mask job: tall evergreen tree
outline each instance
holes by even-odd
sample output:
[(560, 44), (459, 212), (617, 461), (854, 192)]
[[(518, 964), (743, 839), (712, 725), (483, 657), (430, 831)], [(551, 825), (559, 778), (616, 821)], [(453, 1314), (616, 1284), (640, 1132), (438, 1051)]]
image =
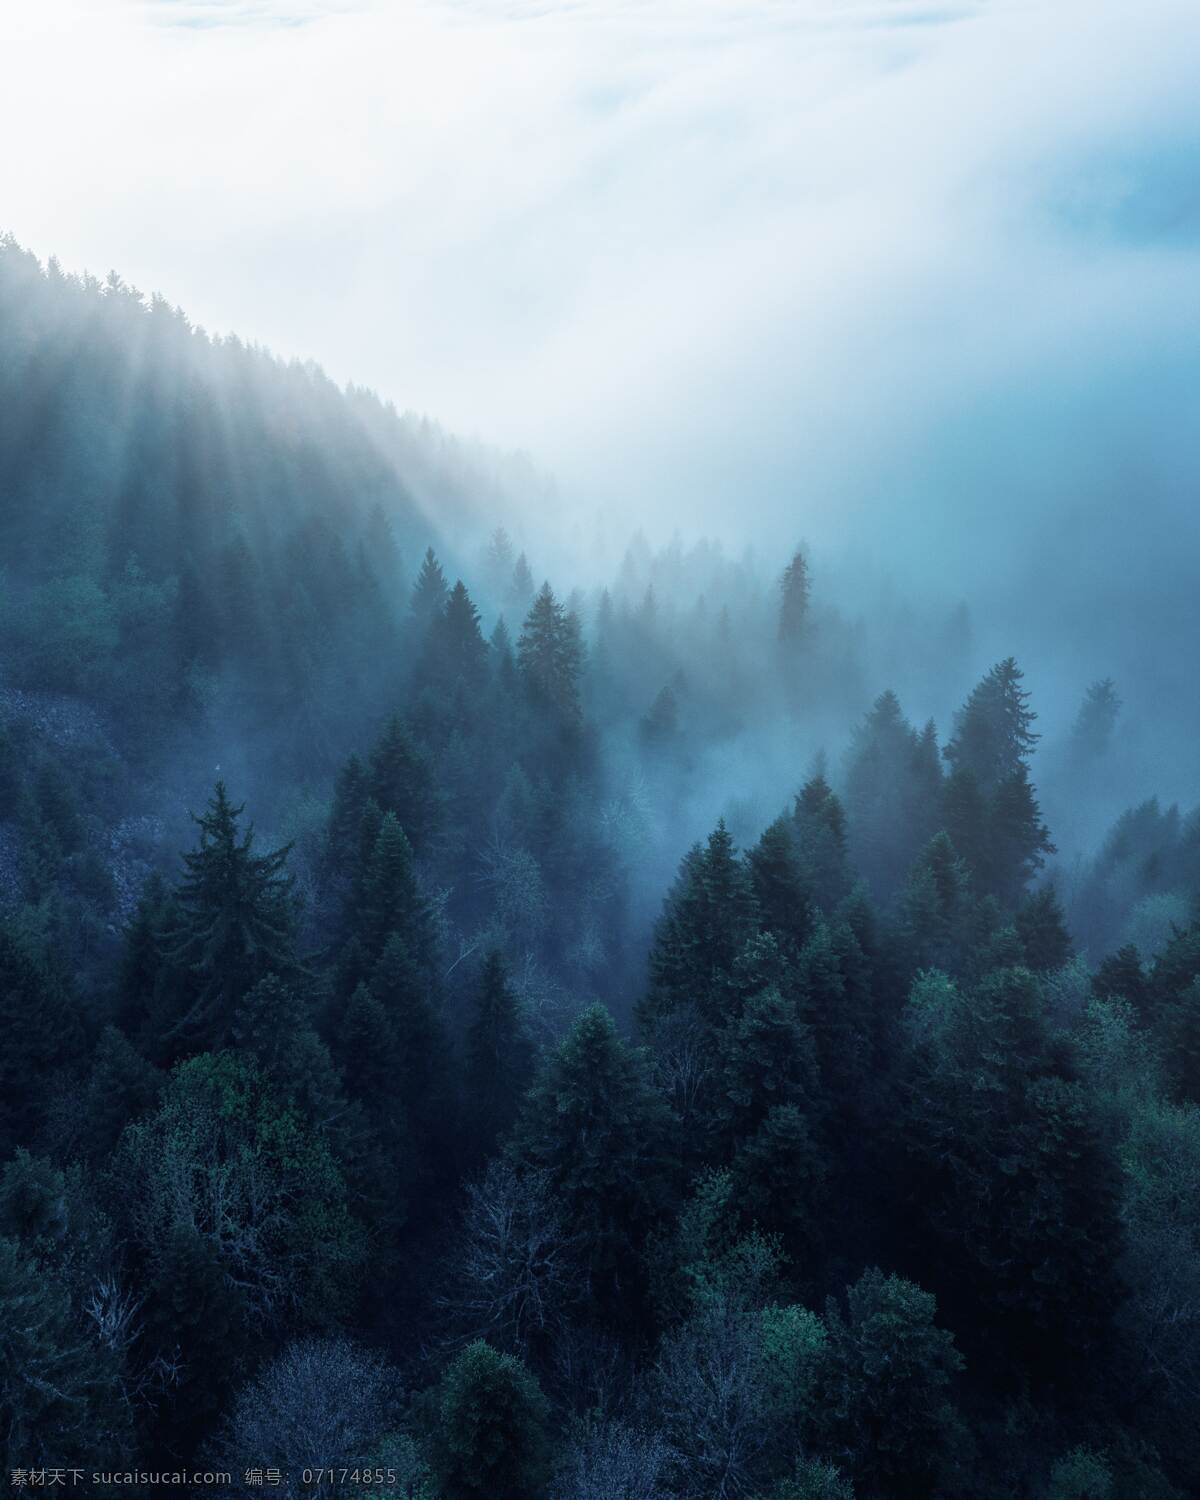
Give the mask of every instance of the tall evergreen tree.
[(666, 1112), (651, 1086), (642, 1057), (619, 1038), (608, 1011), (597, 1005), (586, 1011), (542, 1069), (525, 1100), (508, 1148), (513, 1164), (545, 1172), (582, 1244), (597, 1305), (613, 1315), (624, 1301), (626, 1317), (631, 1309), (628, 1299), (641, 1280), (640, 1246), (664, 1210), (668, 1177)]
[(782, 945), (798, 951), (810, 933), (813, 919), (811, 893), (798, 852), (795, 834), (789, 819), (781, 816), (768, 826), (755, 846), (747, 852), (746, 858), (760, 922), (764, 930), (771, 932)]
[(778, 639), (782, 645), (793, 645), (802, 640), (807, 630), (811, 587), (807, 561), (802, 551), (797, 551), (784, 571), (780, 584), (781, 597), (778, 624)]
[(694, 1006), (710, 1025), (724, 1021), (735, 960), (754, 930), (757, 916), (752, 883), (744, 863), (738, 859), (732, 837), (722, 819), (703, 847), (695, 845), (682, 862), (676, 884), (664, 904), (650, 958), (650, 988), (639, 1013), (646, 1024), (685, 1006)]
[(293, 947), (292, 878), (284, 873), (291, 845), (261, 855), (255, 853), (252, 825), (239, 835), (238, 820), (245, 806), (232, 806), (223, 781), (218, 781), (205, 813), (193, 816), (201, 831), (197, 847), (184, 855), (186, 873), (176, 892), (180, 925), (168, 935), (168, 957), (181, 979), (180, 1004), (163, 1037), (167, 1052), (177, 1054), (224, 1045), (236, 1005), (253, 985), (268, 974), (291, 976), (299, 969)]
[(848, 843), (844, 808), (823, 775), (818, 772), (806, 782), (795, 801), (792, 821), (802, 865), (816, 901), (824, 911), (831, 912), (849, 892), (850, 881), (847, 863)]
[(485, 959), (480, 979), (477, 1006), (467, 1033), (465, 1077), (468, 1111), (473, 1123), (476, 1150), (482, 1155), (490, 1154), (499, 1138), (506, 1134), (516, 1117), (524, 1093), (532, 1077), (534, 1057), (516, 997), (510, 985), (504, 960), (499, 952), (493, 949)]
[(434, 958), (434, 935), (430, 910), (414, 873), (412, 848), (395, 814), (389, 811), (381, 820), (368, 861), (356, 886), (357, 925), (356, 935), (368, 960), (374, 963), (393, 934), (399, 939), (415, 973), (427, 977), (432, 974)]
[(1072, 757), (1077, 764), (1093, 762), (1101, 758), (1110, 747), (1121, 711), (1122, 703), (1112, 679), (1106, 678), (1092, 683), (1087, 690), (1071, 730), (1070, 743)]
[(448, 591), (445, 575), (432, 547), (427, 547), (412, 591), (410, 608), (414, 619), (420, 631), (424, 632), (445, 607)]
[(399, 717), (392, 716), (370, 755), (367, 784), (370, 796), (380, 812), (393, 814), (416, 853), (425, 854), (436, 836), (441, 818), (441, 800), (430, 760)]
[(520, 611), (526, 610), (534, 595), (534, 579), (524, 551), (522, 550), (514, 566), (509, 589), (509, 601), (514, 609)]
[(529, 695), (535, 703), (553, 708), (567, 721), (575, 721), (580, 715), (579, 681), (583, 656), (578, 620), (559, 603), (548, 582), (543, 584), (525, 620), (518, 644), (518, 662)]

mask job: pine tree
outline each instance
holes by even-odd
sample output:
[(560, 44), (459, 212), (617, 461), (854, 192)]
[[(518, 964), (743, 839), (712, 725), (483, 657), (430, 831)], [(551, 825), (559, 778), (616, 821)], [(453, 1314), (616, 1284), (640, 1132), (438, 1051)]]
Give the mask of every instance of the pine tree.
[(445, 606), (448, 590), (444, 573), (432, 547), (428, 546), (411, 593), (411, 611), (419, 631), (424, 632)]
[(856, 730), (847, 769), (846, 796), (851, 862), (881, 900), (886, 901), (898, 890), (919, 849), (936, 828), (940, 771), (931, 725), (920, 737), (904, 717), (896, 695), (890, 691), (879, 695), (862, 725)]
[(825, 1321), (828, 1332), (827, 1373), (824, 1380), (823, 1422), (840, 1458), (847, 1462), (860, 1500), (913, 1500), (928, 1494), (957, 1437), (959, 1422), (951, 1400), (954, 1378), (964, 1365), (951, 1334), (935, 1325), (936, 1299), (912, 1283), (872, 1267), (847, 1289), (845, 1314), (832, 1297), (827, 1301)]
[(679, 733), (678, 703), (671, 685), (667, 684), (657, 694), (649, 710), (639, 721), (639, 738), (643, 747), (652, 752), (660, 752), (671, 746), (677, 741)]
[(364, 535), (365, 551), (373, 572), (385, 592), (385, 597), (390, 597), (401, 575), (401, 563), (392, 523), (380, 502), (376, 501), (372, 505), (368, 513)]
[(1058, 969), (1068, 961), (1072, 952), (1072, 943), (1066, 927), (1064, 914), (1053, 885), (1048, 883), (1026, 897), (1015, 914), (1014, 925), (1021, 941), (1025, 965), (1037, 972)]
[(86, 1124), (86, 1133), (81, 1143), (83, 1154), (92, 1162), (102, 1162), (115, 1147), (126, 1123), (148, 1112), (156, 1103), (166, 1076), (138, 1053), (123, 1033), (115, 1027), (107, 1026), (101, 1034), (93, 1056), (90, 1075), (84, 1091), (82, 1116)]
[(797, 551), (785, 570), (780, 583), (781, 599), (778, 626), (778, 638), (781, 644), (791, 646), (803, 639), (807, 630), (811, 587), (807, 562), (802, 551)]
[(489, 584), (494, 596), (498, 596), (509, 580), (514, 563), (512, 542), (503, 526), (499, 526), (492, 534), (485, 553), (485, 565)]
[(578, 719), (581, 711), (579, 685), (583, 654), (578, 621), (556, 599), (548, 581), (539, 592), (523, 625), (517, 652), (521, 674), (531, 699), (537, 704), (553, 708), (568, 722)]
[(992, 795), (998, 787), (1027, 765), (1028, 757), (1040, 737), (1031, 728), (1037, 716), (1028, 706), (1030, 694), (1022, 688), (1023, 674), (1011, 656), (994, 666), (978, 684), (954, 719), (955, 733), (942, 752), (954, 770), (972, 772), (985, 798)]
[(1101, 758), (1109, 749), (1121, 711), (1122, 703), (1112, 678), (1094, 681), (1088, 688), (1071, 730), (1070, 744), (1072, 758), (1078, 764), (1093, 762)]
[(494, 949), (485, 958), (480, 979), (477, 1006), (467, 1034), (465, 1077), (467, 1103), (473, 1124), (476, 1151), (483, 1157), (492, 1153), (498, 1139), (505, 1135), (513, 1123), (533, 1073), (533, 1049), (522, 1020), (516, 996), (509, 985), (506, 966), (500, 953)]
[(371, 795), (370, 780), (360, 757), (353, 753), (338, 773), (325, 839), (325, 864), (330, 873), (344, 877), (352, 872), (359, 845), (362, 820), (367, 800)]
[(345, 1102), (329, 1050), (316, 1032), (308, 1001), (300, 986), (269, 974), (249, 991), (239, 1006), (231, 1029), (233, 1044), (256, 1060), (261, 1075), (280, 1097), (296, 1102), (313, 1125), (325, 1126), (338, 1115)]
[(792, 825), (787, 818), (781, 816), (768, 826), (746, 857), (761, 926), (787, 948), (797, 952), (811, 931), (813, 917), (810, 891), (801, 862)]
[(357, 884), (356, 899), (358, 918), (356, 932), (367, 960), (373, 964), (393, 934), (399, 938), (415, 973), (428, 977), (432, 973), (434, 936), (428, 904), (419, 887), (413, 867), (412, 848), (395, 814), (389, 811), (381, 820), (368, 863)]
[(429, 759), (398, 716), (392, 716), (370, 755), (367, 783), (370, 797), (381, 813), (394, 815), (414, 850), (422, 855), (428, 852), (441, 822), (441, 800)]
[(728, 985), (739, 953), (754, 930), (757, 916), (752, 885), (745, 864), (738, 859), (732, 838), (722, 819), (703, 847), (696, 845), (683, 860), (675, 887), (665, 901), (650, 958), (650, 988), (639, 1012), (645, 1024), (686, 1006), (694, 1006), (709, 1024), (719, 1024), (725, 1017)]
[(792, 820), (801, 862), (817, 903), (828, 913), (849, 893), (850, 882), (847, 864), (847, 839), (845, 815), (842, 803), (819, 772), (808, 780), (796, 798)]
[(255, 854), (252, 826), (239, 836), (238, 820), (244, 808), (231, 805), (223, 782), (218, 781), (205, 814), (192, 816), (201, 830), (198, 847), (183, 856), (187, 871), (176, 893), (180, 924), (168, 936), (168, 957), (184, 977), (183, 1002), (162, 1039), (176, 1053), (224, 1045), (237, 1003), (266, 974), (291, 975), (298, 971), (292, 940), (291, 878), (284, 873), (291, 845), (263, 855)]
[(443, 683), (449, 685), (460, 681), (468, 690), (478, 691), (486, 674), (488, 648), (480, 630), (479, 613), (472, 602), (462, 581), (458, 580), (451, 591), (444, 610), (435, 620), (431, 634), (430, 649)]
[(385, 942), (371, 977), (370, 990), (383, 1008), (392, 1039), (390, 1050), (396, 1062), (388, 1085), (402, 1103), (414, 1139), (427, 1150), (431, 1169), (439, 1165), (432, 1160), (447, 1138), (453, 1124), (449, 1107), (448, 1044), (436, 1005), (436, 996), (428, 966), (422, 966), (402, 933), (393, 930)]
[(749, 999), (741, 1016), (722, 1031), (719, 1040), (719, 1079), (713, 1122), (723, 1142), (722, 1159), (731, 1160), (736, 1197), (747, 1224), (783, 1233), (790, 1249), (810, 1245), (827, 1166), (816, 1136), (820, 1110), (816, 1058), (812, 1035), (796, 1013), (795, 1005), (772, 987)]
[(509, 589), (509, 601), (515, 610), (526, 610), (534, 594), (534, 582), (532, 573), (524, 551), (522, 551), (518, 558), (514, 567)]
[(991, 834), (988, 804), (975, 773), (968, 769), (957, 769), (948, 776), (944, 784), (942, 804), (942, 823), (953, 849), (962, 859), (971, 879), (980, 892), (987, 890), (991, 866)]
[(542, 1493), (549, 1471), (549, 1408), (534, 1378), (512, 1355), (499, 1353), (481, 1340), (467, 1347), (448, 1369), (437, 1391), (436, 1466), (442, 1500), (527, 1500)]
[(1004, 909), (1011, 909), (1019, 903), (1030, 880), (1045, 865), (1045, 855), (1057, 852), (1045, 825), (1025, 766), (1021, 765), (995, 787), (989, 812), (989, 837), (988, 860), (983, 889), (996, 898)]
[(641, 1281), (640, 1247), (665, 1206), (666, 1112), (648, 1080), (644, 1060), (619, 1038), (610, 1015), (598, 1004), (584, 1012), (560, 1047), (544, 1064), (525, 1100), (507, 1149), (515, 1166), (544, 1171), (572, 1226), (581, 1239), (597, 1304), (612, 1313)]
[(935, 968), (956, 973), (964, 963), (973, 933), (974, 904), (966, 865), (958, 856), (950, 839), (945, 833), (939, 833), (927, 845), (914, 865), (899, 904), (900, 926), (910, 970)]

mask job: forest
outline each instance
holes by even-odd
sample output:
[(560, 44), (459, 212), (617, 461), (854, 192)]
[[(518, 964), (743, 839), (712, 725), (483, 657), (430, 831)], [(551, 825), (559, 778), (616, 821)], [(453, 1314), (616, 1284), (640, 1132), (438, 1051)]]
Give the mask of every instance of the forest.
[(227, 1472), (226, 1492), (395, 1494), (417, 1500), (1182, 1500), (1200, 1485), (1200, 817), (1130, 771), (1126, 685), (1107, 676), (1063, 686), (1070, 703), (1034, 701), (1023, 659), (980, 659), (971, 607), (850, 599), (813, 549), (735, 558), (714, 541), (632, 537), (609, 576), (540, 542), (514, 495), (528, 475), (309, 367), (198, 328), (164, 299), (43, 264), (9, 237), (0, 246), (0, 1441), (13, 1478), (80, 1469), (90, 1492), (160, 1493), (153, 1474)]

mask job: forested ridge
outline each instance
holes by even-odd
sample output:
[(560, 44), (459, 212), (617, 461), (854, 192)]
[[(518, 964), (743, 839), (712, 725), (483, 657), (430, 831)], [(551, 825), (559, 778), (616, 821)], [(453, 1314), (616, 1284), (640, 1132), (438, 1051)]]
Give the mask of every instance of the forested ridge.
[(1171, 1500), (1200, 1490), (1200, 818), (1122, 779), (1120, 684), (1080, 681), (1068, 731), (1045, 737), (1020, 663), (975, 663), (969, 610), (840, 608), (811, 553), (735, 559), (714, 543), (632, 541), (613, 577), (542, 578), (538, 539), (479, 457), (308, 368), (199, 331), (160, 298), (42, 267), (10, 240), (0, 243), (0, 1437), (7, 1469), (229, 1469), (280, 1469), (279, 1491), (302, 1494), (309, 1468), (372, 1470), (355, 1493), (506, 1500), (882, 1500), (886, 1497)]

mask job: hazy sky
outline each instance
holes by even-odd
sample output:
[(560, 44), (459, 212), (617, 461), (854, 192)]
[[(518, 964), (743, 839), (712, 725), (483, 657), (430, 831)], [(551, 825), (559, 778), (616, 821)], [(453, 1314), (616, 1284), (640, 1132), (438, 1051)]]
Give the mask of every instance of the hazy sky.
[(1194, 513), (1200, 326), (1200, 3), (1184, 0), (989, 0), (947, 5), (898, 1), (413, 0), (6, 0), (0, 9), (0, 224), (40, 255), (161, 291), (202, 323), (310, 357), (462, 432), (530, 451), (576, 495), (616, 495), (641, 515), (742, 534), (833, 535), (850, 519), (885, 516), (888, 545), (955, 558), (995, 530), (1009, 548), (1023, 545), (1013, 512), (1104, 529), (1114, 507), (1158, 497), (1165, 526)]

